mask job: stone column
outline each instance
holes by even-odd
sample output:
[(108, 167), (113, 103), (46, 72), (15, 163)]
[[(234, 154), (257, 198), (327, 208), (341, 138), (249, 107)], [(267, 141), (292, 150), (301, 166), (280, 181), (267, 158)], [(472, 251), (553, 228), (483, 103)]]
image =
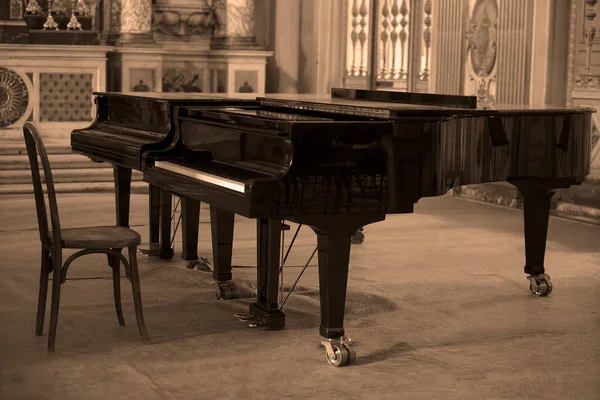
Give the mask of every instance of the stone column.
[(116, 45), (125, 46), (146, 46), (154, 44), (153, 35), (151, 30), (152, 16), (152, 0), (120, 0), (120, 34)]
[(214, 0), (215, 16), (215, 28), (211, 44), (211, 49), (216, 50), (234, 50), (251, 49), (256, 50), (260, 48), (256, 41), (254, 34), (255, 16), (255, 0)]

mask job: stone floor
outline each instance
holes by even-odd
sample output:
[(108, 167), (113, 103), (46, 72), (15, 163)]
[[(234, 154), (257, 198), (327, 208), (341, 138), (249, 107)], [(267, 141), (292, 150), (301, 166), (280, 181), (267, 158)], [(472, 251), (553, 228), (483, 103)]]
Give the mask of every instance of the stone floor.
[[(342, 368), (329, 367), (318, 338), (319, 310), (317, 276), (314, 260), (300, 282), (302, 291), (292, 296), (286, 307), (287, 325), (284, 331), (270, 332), (250, 328), (235, 319), (233, 313), (246, 311), (250, 298), (225, 301), (215, 300), (215, 286), (206, 272), (187, 270), (179, 259), (159, 261), (139, 255), (146, 321), (153, 344), (143, 346), (137, 331), (128, 281), (123, 281), (124, 311), (128, 326), (119, 328), (113, 307), (110, 275), (103, 256), (87, 256), (70, 267), (70, 279), (63, 287), (56, 353), (46, 353), (46, 337), (35, 337), (34, 328), (40, 250), (33, 200), (30, 196), (2, 196), (0, 202), (0, 396), (1, 400), (35, 399), (453, 399), (600, 399), (600, 227), (551, 218), (546, 264), (554, 284), (554, 292), (545, 299), (531, 296), (523, 270), (522, 212), (446, 196), (420, 201), (414, 214), (389, 216), (386, 221), (368, 227), (365, 244), (352, 247), (346, 326), (348, 335), (355, 340), (358, 356), (354, 365)], [(63, 227), (114, 224), (112, 194), (62, 195), (59, 199)], [(240, 285), (252, 291), (255, 273), (255, 223), (249, 219), (237, 218), (233, 263), (247, 268), (236, 268), (233, 274)], [(291, 282), (315, 246), (315, 235), (303, 227), (283, 278)], [(147, 197), (133, 195), (131, 223), (147, 242)], [(201, 214), (199, 253), (210, 256), (208, 212)]]

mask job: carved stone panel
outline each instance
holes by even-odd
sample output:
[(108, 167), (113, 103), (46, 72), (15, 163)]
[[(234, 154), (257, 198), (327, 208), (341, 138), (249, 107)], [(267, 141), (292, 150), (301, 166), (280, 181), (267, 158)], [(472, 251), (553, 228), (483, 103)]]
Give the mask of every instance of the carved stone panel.
[(26, 85), (22, 78), (14, 71), (4, 68), (0, 68), (0, 127), (5, 127), (11, 125), (19, 120), (26, 112), (29, 101), (29, 93)]
[(92, 102), (91, 96), (92, 88), (92, 74), (56, 73), (40, 73), (40, 121), (56, 122), (63, 121), (87, 121), (91, 120)]
[(472, 94), (477, 95), (479, 103), (483, 105), (492, 105), (495, 103), (496, 87), (496, 73), (498, 18), (498, 5), (497, 0), (478, 0), (468, 2), (472, 4), (470, 11), (469, 22), (467, 28), (467, 42), (468, 50), (466, 70), (465, 94)]

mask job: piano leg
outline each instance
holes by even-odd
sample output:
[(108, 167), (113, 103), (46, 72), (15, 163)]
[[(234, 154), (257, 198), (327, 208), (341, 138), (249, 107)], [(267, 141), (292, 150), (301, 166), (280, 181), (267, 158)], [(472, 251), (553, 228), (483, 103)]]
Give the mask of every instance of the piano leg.
[(171, 220), (172, 198), (171, 193), (164, 189), (160, 189), (160, 223), (159, 246), (159, 257), (162, 259), (171, 259), (173, 256), (173, 249), (171, 246)]
[(232, 254), (235, 214), (224, 210), (210, 204), (211, 235), (212, 239), (213, 263), (213, 277), (218, 283), (218, 288), (217, 297), (220, 299), (232, 299), (238, 297), (238, 291), (234, 282), (232, 282)]
[(269, 330), (283, 329), (285, 325), (285, 314), (278, 308), (280, 253), (281, 220), (257, 219), (257, 301), (250, 305), (249, 313), (253, 321), (252, 326), (260, 325), (265, 326)]
[(568, 187), (568, 184), (559, 184), (553, 185), (546, 182), (531, 180), (510, 181), (510, 183), (517, 187), (523, 197), (524, 226), (525, 248), (526, 264), (524, 268), (524, 272), (529, 275), (530, 287), (531, 292), (537, 296), (546, 296), (552, 292), (552, 284), (549, 277), (545, 272), (544, 262), (546, 246), (549, 217), (552, 198), (558, 187)]
[(200, 210), (200, 201), (186, 197), (181, 197), (182, 230), (182, 258), (188, 262), (188, 269), (191, 265), (193, 266), (198, 259), (198, 241)]
[(319, 282), (321, 317), (320, 335), (326, 339), (320, 343), (325, 347), (327, 359), (330, 364), (337, 367), (352, 363), (356, 357), (356, 352), (350, 338), (346, 337), (343, 325), (344, 319), (346, 294), (351, 245), (353, 236), (358, 229), (368, 224), (385, 219), (385, 214), (374, 213), (366, 214), (306, 216), (294, 218), (295, 222), (301, 223), (311, 226), (317, 235), (319, 274)]
[(161, 192), (160, 188), (154, 185), (149, 185), (149, 226), (150, 248), (150, 255), (158, 257), (159, 255), (159, 248), (160, 216), (160, 212), (161, 208), (160, 204), (161, 198)]

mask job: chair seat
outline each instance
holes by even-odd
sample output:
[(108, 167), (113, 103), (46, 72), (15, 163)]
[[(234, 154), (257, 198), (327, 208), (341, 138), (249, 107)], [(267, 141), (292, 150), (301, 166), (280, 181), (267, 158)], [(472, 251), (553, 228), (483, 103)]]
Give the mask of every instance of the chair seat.
[[(136, 246), (141, 243), (141, 236), (135, 231), (125, 227), (115, 226), (102, 226), (100, 227), (89, 227), (65, 229), (61, 229), (62, 244), (62, 248), (83, 249), (127, 248), (134, 245)], [(50, 240), (52, 240), (52, 233), (50, 233)]]

